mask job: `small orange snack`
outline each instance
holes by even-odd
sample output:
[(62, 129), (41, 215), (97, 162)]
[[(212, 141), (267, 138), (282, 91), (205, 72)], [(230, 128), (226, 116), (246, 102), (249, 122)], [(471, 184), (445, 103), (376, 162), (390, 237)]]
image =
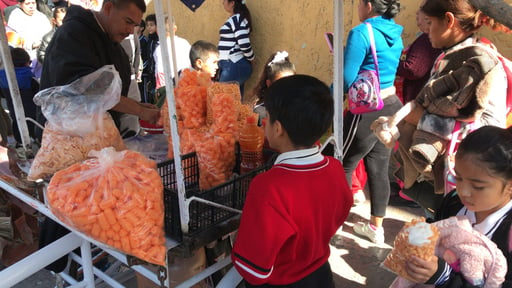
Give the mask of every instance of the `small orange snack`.
[(234, 127), (237, 123), (241, 102), (241, 95), (239, 86), (237, 82), (215, 82), (208, 88), (207, 95), (207, 117), (206, 121), (208, 125), (214, 125), (214, 130), (224, 133), (237, 132), (238, 127)]
[(196, 144), (196, 151), (199, 163), (199, 176), (200, 174), (199, 186), (201, 190), (206, 190), (226, 182), (232, 174), (232, 172), (235, 162), (235, 140), (234, 135), (227, 133), (222, 134), (204, 133), (201, 139)]
[(242, 104), (240, 107), (238, 118), (238, 131), (240, 131), (246, 123), (248, 121), (246, 120), (248, 116), (252, 116), (255, 115), (255, 117), (259, 117), (256, 112), (254, 114), (252, 106), (248, 104)]
[(90, 156), (95, 157), (73, 165), (56, 173), (52, 178), (47, 188), (47, 198), (51, 210), (59, 219), (83, 233), (124, 253), (129, 254), (151, 263), (165, 266), (166, 248), (165, 244), (164, 227), (163, 187), (161, 177), (156, 170), (156, 163), (135, 151), (126, 150), (121, 152), (116, 152), (111, 146), (98, 151), (91, 151)]
[(438, 228), (435, 226), (425, 222), (425, 220), (422, 216), (420, 219), (414, 219), (410, 222), (405, 223), (403, 227), (395, 238), (393, 250), (388, 255), (383, 264), (386, 267), (398, 275), (404, 278), (409, 279), (405, 269), (406, 262), (409, 256), (413, 255), (426, 260), (435, 255), (435, 247), (440, 234)]
[(209, 79), (209, 74), (187, 69), (183, 71), (183, 76), (179, 79), (178, 84), (174, 91), (175, 91), (176, 111), (178, 119), (182, 121), (185, 128), (198, 128), (205, 125), (206, 121), (206, 112), (207, 90), (211, 83)]

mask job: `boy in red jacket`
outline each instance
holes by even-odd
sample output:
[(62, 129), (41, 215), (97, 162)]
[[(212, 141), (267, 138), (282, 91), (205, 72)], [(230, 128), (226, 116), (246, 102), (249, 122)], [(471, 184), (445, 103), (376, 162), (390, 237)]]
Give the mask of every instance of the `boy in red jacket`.
[(241, 219), (240, 226), (232, 254), (233, 263), (246, 282), (246, 287), (276, 287), (282, 285), (289, 287), (334, 287), (332, 275), (328, 261), (330, 253), (329, 243), (331, 238), (347, 217), (353, 202), (352, 193), (346, 181), (342, 164), (337, 159), (322, 155), (314, 143), (325, 133), (332, 123), (333, 113), (333, 100), (329, 88), (322, 82), (314, 77), (303, 75), (293, 75), (278, 80), (270, 86), (265, 95), (265, 106), (269, 116), (265, 126), (265, 135), (271, 147), (281, 153), (270, 170), (255, 177), (250, 186)]

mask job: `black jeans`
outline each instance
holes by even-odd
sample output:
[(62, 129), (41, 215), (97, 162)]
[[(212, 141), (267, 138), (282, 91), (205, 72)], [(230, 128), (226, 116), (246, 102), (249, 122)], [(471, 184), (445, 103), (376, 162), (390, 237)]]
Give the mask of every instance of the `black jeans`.
[[(402, 106), (401, 102), (395, 94), (384, 99), (384, 108), (379, 111), (357, 115), (348, 112), (344, 118), (344, 151), (346, 151), (343, 161), (344, 168), (349, 186), (351, 186), (351, 176), (359, 161), (363, 158), (368, 177), (368, 182), (370, 195), (371, 213), (372, 216), (381, 217), (385, 216), (390, 194), (390, 189), (388, 171), (391, 150), (379, 141), (370, 128), (370, 126), (379, 116), (391, 116), (399, 110)], [(357, 124), (355, 133), (349, 133), (350, 128), (354, 118), (359, 118)], [(353, 141), (349, 141), (353, 134)]]

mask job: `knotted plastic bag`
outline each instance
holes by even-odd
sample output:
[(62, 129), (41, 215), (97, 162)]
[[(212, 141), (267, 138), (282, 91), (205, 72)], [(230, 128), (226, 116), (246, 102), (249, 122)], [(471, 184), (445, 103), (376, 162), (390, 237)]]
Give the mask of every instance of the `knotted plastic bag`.
[(76, 229), (97, 240), (113, 247), (124, 253), (132, 255), (148, 262), (164, 266), (166, 253), (164, 229), (163, 183), (156, 169), (156, 163), (137, 152), (128, 150), (117, 152), (112, 146), (98, 151), (91, 151), (89, 156), (94, 157), (55, 173), (48, 186), (47, 197), (51, 210), (58, 218)]
[(45, 89), (36, 94), (34, 98), (35, 104), (40, 106), (43, 114), (47, 120), (43, 134), (41, 146), (34, 160), (28, 176), (29, 181), (47, 177), (60, 170), (85, 159), (90, 151), (112, 146), (118, 150), (124, 150), (125, 146), (112, 118), (107, 111), (119, 102), (121, 90), (121, 80), (113, 65), (106, 65), (92, 73), (84, 76), (67, 85)]
[(384, 266), (401, 277), (408, 279), (408, 275), (406, 271), (406, 264), (410, 256), (412, 255), (428, 261), (434, 255), (437, 242), (439, 235), (439, 231), (437, 227), (428, 223), (426, 223), (424, 218), (414, 219), (410, 222), (406, 222), (395, 238), (393, 250), (388, 255), (383, 263)]

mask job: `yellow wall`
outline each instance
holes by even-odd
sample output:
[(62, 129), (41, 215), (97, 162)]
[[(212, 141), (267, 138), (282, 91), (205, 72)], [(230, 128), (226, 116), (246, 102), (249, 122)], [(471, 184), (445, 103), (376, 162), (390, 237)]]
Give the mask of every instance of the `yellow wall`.
[[(246, 92), (254, 86), (269, 55), (278, 50), (287, 50), (299, 73), (314, 75), (327, 83), (332, 83), (333, 58), (324, 39), (324, 32), (333, 30), (333, 0), (245, 0), (253, 18), (253, 31), (251, 35), (251, 39), (257, 58), (257, 64), (252, 76), (246, 85)], [(224, 11), (221, 0), (207, 0), (194, 13), (178, 0), (170, 0), (178, 28), (177, 34), (187, 39), (191, 44), (200, 39), (209, 41), (218, 44), (218, 31), (229, 15)], [(415, 19), (415, 13), (420, 1), (416, 0), (401, 0), (401, 12), (395, 20), (404, 27), (403, 39), (406, 46), (412, 42), (416, 36), (417, 30)], [(493, 41), (504, 55), (512, 59), (512, 35), (495, 32), (483, 29), (481, 35), (486, 37)], [(360, 0), (343, 1), (344, 9), (345, 37), (350, 29), (359, 23), (357, 12), (357, 6)], [(155, 9), (151, 1), (148, 5), (148, 13), (152, 13)], [(168, 3), (164, 0), (163, 5), (167, 12)]]

